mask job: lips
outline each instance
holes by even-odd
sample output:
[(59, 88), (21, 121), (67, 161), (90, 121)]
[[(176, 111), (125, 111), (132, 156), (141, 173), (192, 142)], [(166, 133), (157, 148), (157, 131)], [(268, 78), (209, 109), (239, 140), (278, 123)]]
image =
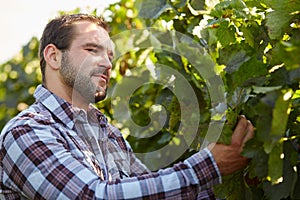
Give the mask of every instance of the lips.
[(97, 77), (106, 82), (107, 84), (108, 80), (108, 77), (106, 75), (97, 73), (93, 73), (95, 74), (92, 74), (92, 76)]
[(96, 67), (98, 68), (94, 68), (90, 73), (91, 78), (92, 77), (97, 77), (95, 78), (99, 79), (99, 82), (105, 82), (106, 85), (109, 81), (109, 76), (108, 72), (105, 67)]

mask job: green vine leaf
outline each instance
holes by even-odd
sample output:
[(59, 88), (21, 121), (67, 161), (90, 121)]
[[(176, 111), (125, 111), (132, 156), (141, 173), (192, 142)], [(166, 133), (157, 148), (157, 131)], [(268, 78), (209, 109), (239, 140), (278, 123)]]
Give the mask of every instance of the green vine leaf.
[(270, 5), (273, 10), (267, 16), (267, 25), (269, 29), (269, 35), (271, 39), (281, 39), (285, 32), (288, 28), (290, 25), (291, 21), (300, 9), (300, 3), (294, 0), (283, 0), (285, 1), (277, 0), (270, 0), (266, 2)]
[(235, 31), (236, 33), (234, 26), (230, 25), (228, 21), (223, 21), (220, 25), (220, 26), (217, 30), (216, 36), (218, 37), (219, 41), (222, 45), (224, 47), (225, 47), (235, 42), (236, 40), (235, 35)]
[(170, 8), (170, 6), (167, 2), (167, 0), (143, 0), (141, 4), (141, 9), (140, 7), (139, 15), (141, 18), (150, 19), (154, 19), (159, 17), (166, 9)]

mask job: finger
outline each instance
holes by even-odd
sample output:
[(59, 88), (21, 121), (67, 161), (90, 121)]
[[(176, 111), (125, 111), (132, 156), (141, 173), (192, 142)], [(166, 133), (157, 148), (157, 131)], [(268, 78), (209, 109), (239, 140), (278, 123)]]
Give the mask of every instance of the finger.
[(243, 144), (244, 144), (250, 139), (254, 137), (254, 134), (255, 128), (249, 120), (247, 122), (246, 134), (243, 140)]
[(243, 116), (241, 116), (235, 129), (232, 136), (231, 140), (231, 144), (236, 145), (242, 146), (243, 142), (245, 136), (245, 132), (247, 128), (248, 123), (246, 118)]

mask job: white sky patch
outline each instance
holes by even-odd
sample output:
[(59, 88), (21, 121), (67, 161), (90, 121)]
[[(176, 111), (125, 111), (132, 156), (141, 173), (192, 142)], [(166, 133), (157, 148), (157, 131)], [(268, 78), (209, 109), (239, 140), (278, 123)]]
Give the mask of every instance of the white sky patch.
[(30, 40), (34, 36), (40, 38), (43, 30), (45, 26), (49, 20), (57, 15), (58, 11), (71, 11), (77, 8), (81, 8), (83, 12), (88, 12), (95, 9), (102, 10), (112, 3), (118, 2), (118, 0), (107, 0), (103, 1), (99, 0), (40, 0), (11, 0), (7, 1), (1, 0), (0, 13), (0, 23), (1, 27), (0, 44), (1, 49), (0, 56), (0, 64), (1, 64), (9, 60), (21, 50), (22, 46), (26, 45)]

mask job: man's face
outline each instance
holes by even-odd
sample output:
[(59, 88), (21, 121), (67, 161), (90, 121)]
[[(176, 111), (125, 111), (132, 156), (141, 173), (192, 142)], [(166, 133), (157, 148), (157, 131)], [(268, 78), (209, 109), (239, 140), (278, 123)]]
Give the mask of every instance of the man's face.
[(84, 98), (91, 103), (97, 102), (103, 100), (106, 96), (107, 89), (109, 82), (111, 71), (111, 61), (113, 57), (112, 44), (107, 31), (93, 23), (87, 22), (81, 22), (75, 25), (77, 26), (76, 35), (72, 42), (69, 50), (63, 52), (60, 71), (61, 78), (64, 83), (75, 90)]

